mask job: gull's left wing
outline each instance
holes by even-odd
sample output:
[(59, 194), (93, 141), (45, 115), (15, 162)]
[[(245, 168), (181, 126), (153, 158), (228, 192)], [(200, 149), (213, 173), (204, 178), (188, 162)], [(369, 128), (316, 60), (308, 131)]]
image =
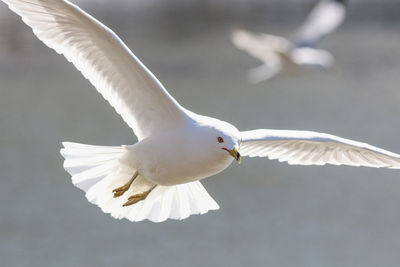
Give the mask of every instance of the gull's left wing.
[(290, 164), (305, 165), (323, 165), (327, 164), (340, 165), (361, 166), (381, 168), (381, 167), (399, 169), (400, 167), (400, 155), (363, 143), (342, 138), (327, 134), (308, 131), (297, 131), (261, 129), (257, 130), (241, 132), (242, 141), (240, 149), (241, 156), (260, 157), (267, 157), (270, 159), (277, 159), (281, 162), (285, 161)]
[(346, 12), (346, 0), (321, 0), (317, 5), (311, 12), (304, 23), (299, 29), (293, 38), (293, 42), (296, 47), (314, 47), (325, 37), (330, 34), (338, 28), (343, 22), (345, 18)]

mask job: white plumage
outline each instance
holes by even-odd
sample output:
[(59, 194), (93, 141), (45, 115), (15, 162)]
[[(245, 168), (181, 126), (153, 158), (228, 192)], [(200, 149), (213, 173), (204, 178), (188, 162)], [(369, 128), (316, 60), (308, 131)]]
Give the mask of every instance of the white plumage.
[(399, 168), (400, 164), (400, 155), (363, 143), (350, 140), (327, 134), (308, 131), (263, 130), (241, 132), (243, 144), (240, 151), (242, 156), (259, 157), (267, 157), (270, 159), (277, 159), (281, 162), (286, 160), (289, 164), (304, 165), (326, 165), (324, 164), (359, 166), (376, 167)]
[(180, 106), (168, 93), (154, 76), (134, 55), (113, 32), (77, 7), (64, 0), (2, 0), (28, 24), (42, 41), (72, 62), (109, 102), (138, 136), (139, 142), (133, 145), (116, 147), (95, 146), (64, 142), (61, 153), (65, 159), (63, 168), (71, 174), (73, 184), (84, 191), (88, 200), (116, 218), (125, 218), (132, 221), (139, 221), (147, 219), (158, 223), (167, 219), (184, 219), (193, 214), (203, 214), (210, 210), (219, 209), (218, 205), (209, 195), (199, 181), (224, 170), (236, 159), (240, 163), (241, 158), (239, 151), (246, 156), (265, 156), (294, 164), (343, 164), (358, 166), (400, 168), (400, 156), (390, 152), (361, 143), (325, 134), (300, 131), (259, 130), (240, 132), (233, 125), (217, 119), (196, 114)]
[(219, 208), (218, 204), (211, 198), (199, 181), (173, 186), (157, 186), (147, 199), (131, 206), (123, 207), (123, 203), (126, 202), (129, 195), (142, 192), (154, 185), (152, 182), (140, 176), (136, 179), (130, 188), (130, 190), (119, 198), (113, 198), (112, 190), (123, 182), (128, 181), (134, 170), (132, 167), (124, 163), (124, 158), (128, 152), (128, 147), (112, 147), (94, 146), (65, 142), (63, 142), (64, 148), (60, 151), (65, 158), (64, 167), (71, 175), (73, 184), (84, 191), (89, 202), (98, 205), (104, 213), (109, 213), (117, 219), (126, 218), (132, 221), (140, 221), (146, 219), (156, 222), (160, 222), (169, 218), (176, 219), (184, 219), (188, 217), (192, 214), (203, 214), (210, 210), (214, 210)]
[(266, 34), (257, 34), (241, 29), (235, 29), (232, 33), (232, 40), (236, 47), (247, 52), (264, 63), (262, 65), (249, 71), (247, 76), (249, 81), (253, 83), (257, 83), (272, 78), (282, 71), (304, 67), (313, 67), (328, 68), (333, 64), (334, 60), (333, 56), (327, 51), (316, 48), (320, 41), (339, 27), (344, 22), (346, 11), (346, 0), (321, 0), (310, 13), (306, 20), (291, 40), (286, 39), (282, 37)]
[[(144, 66), (121, 40), (118, 36), (105, 26), (76, 6), (66, 1), (42, 0), (3, 0), (13, 11), (21, 16), (23, 21), (31, 27), (36, 36), (48, 46), (66, 57), (93, 85), (104, 98), (111, 104), (124, 120), (134, 131), (139, 140), (143, 139), (155, 132), (177, 125), (182, 118), (181, 107), (169, 94), (153, 74)], [(152, 101), (157, 101), (157, 111), (150, 108)]]

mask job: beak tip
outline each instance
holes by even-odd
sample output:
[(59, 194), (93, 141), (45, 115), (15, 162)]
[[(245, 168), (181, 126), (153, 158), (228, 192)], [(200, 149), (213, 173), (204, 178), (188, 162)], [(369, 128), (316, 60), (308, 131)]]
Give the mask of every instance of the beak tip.
[(224, 149), (227, 150), (232, 157), (239, 163), (237, 164), (241, 164), (241, 156), (239, 152), (237, 147), (235, 146), (232, 150)]
[(237, 148), (235, 146), (234, 150), (236, 153), (236, 159), (239, 165), (241, 162), (241, 156)]

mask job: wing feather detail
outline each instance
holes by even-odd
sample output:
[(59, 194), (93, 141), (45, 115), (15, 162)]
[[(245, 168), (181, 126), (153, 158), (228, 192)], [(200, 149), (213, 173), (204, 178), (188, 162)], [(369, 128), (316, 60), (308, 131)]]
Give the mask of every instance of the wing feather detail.
[(93, 84), (98, 91), (115, 109), (122, 117), (125, 122), (133, 129), (139, 140), (146, 138), (154, 132), (161, 131), (177, 125), (185, 119), (185, 111), (165, 89), (157, 79), (129, 49), (114, 32), (76, 6), (65, 0), (2, 0), (16, 13), (21, 16), (23, 21), (32, 28), (35, 35), (50, 48), (54, 49), (57, 53), (62, 54)]
[(276, 159), (281, 162), (287, 162), (294, 165), (323, 165), (327, 164), (340, 165), (361, 166), (381, 168), (392, 168), (396, 169), (400, 168), (400, 155), (363, 143), (327, 134), (308, 131), (298, 131), (270, 130), (257, 130), (241, 132), (242, 140), (240, 151), (241, 156), (258, 157), (267, 157), (270, 159)]

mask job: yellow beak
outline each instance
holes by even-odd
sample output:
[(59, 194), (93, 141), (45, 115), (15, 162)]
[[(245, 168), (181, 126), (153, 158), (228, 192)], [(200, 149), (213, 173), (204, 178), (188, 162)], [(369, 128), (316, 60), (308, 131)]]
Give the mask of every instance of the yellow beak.
[(241, 156), (239, 152), (238, 153), (238, 149), (239, 148), (235, 147), (231, 150), (227, 150), (232, 157), (240, 164), (241, 162)]

